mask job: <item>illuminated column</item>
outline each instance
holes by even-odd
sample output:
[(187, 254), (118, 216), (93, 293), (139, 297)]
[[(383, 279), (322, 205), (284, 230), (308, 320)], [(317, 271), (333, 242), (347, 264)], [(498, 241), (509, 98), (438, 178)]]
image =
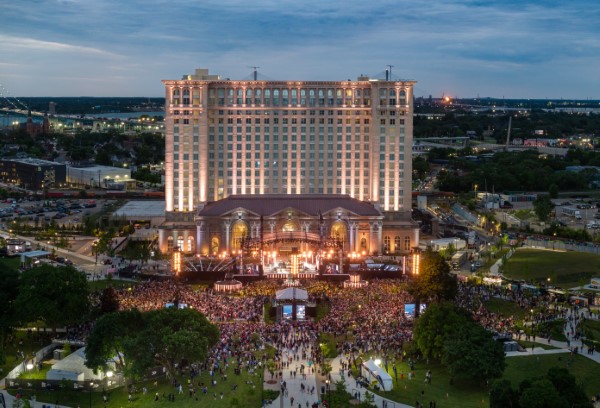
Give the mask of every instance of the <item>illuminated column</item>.
[(358, 252), (360, 248), (359, 244), (358, 243), (358, 222), (354, 221), (356, 222), (353, 222), (354, 226), (354, 232), (351, 239), (353, 243), (351, 248), (350, 249), (351, 251)]
[(225, 246), (228, 253), (231, 251), (230, 244), (230, 233), (231, 221), (224, 221), (223, 226), (224, 224), (225, 232), (225, 236), (226, 244)]
[(375, 223), (370, 221), (369, 226), (369, 253), (372, 254), (377, 251), (378, 251), (376, 244), (375, 235)]
[(200, 255), (201, 253), (201, 249), (204, 244), (204, 236), (206, 227), (204, 222), (202, 221), (198, 221), (197, 224), (196, 251), (196, 255)]
[(377, 249), (380, 254), (382, 251), (383, 246), (382, 245), (383, 240), (382, 233), (382, 225), (381, 221), (376, 223), (377, 227)]

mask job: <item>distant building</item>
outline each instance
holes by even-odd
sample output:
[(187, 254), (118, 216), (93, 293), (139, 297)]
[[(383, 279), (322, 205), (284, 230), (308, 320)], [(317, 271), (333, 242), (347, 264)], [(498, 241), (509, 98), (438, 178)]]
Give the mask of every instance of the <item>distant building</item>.
[(30, 136), (34, 138), (39, 135), (44, 134), (48, 134), (50, 130), (50, 124), (49, 119), (47, 114), (45, 115), (41, 124), (34, 122), (32, 117), (31, 110), (29, 110), (26, 122), (24, 123), (20, 123), (20, 128), (25, 130)]
[(12, 184), (31, 190), (39, 190), (47, 188), (53, 188), (65, 183), (66, 179), (66, 167), (64, 164), (43, 160), (31, 158), (23, 159), (0, 159), (0, 179), (4, 182)]
[(77, 187), (91, 187), (115, 190), (122, 190), (126, 189), (127, 185), (136, 181), (131, 178), (131, 170), (128, 168), (97, 165), (91, 166), (69, 166), (67, 169), (67, 175), (66, 182), (71, 185)]

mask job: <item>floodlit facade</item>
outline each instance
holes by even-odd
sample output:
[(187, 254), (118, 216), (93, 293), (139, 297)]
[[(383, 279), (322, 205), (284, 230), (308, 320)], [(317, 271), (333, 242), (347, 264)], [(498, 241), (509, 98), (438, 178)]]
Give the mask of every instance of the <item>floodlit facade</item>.
[[(383, 213), (392, 212), (409, 217), (411, 207), (413, 107), (413, 81), (386, 81), (360, 77), (355, 81), (297, 81), (225, 80), (216, 75), (210, 75), (207, 69), (197, 69), (193, 75), (185, 75), (182, 80), (164, 80), (166, 101), (166, 133), (165, 182), (166, 215), (165, 238), (171, 234), (177, 242), (183, 225), (194, 225), (196, 215), (207, 203), (221, 200), (233, 195), (346, 195), (358, 200), (370, 202)], [(188, 243), (188, 232), (183, 240)]]

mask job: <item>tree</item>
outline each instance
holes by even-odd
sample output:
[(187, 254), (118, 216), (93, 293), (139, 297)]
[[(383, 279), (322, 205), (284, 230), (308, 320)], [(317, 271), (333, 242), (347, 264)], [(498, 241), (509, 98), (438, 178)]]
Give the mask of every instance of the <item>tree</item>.
[(95, 370), (105, 367), (107, 361), (118, 356), (120, 368), (124, 370), (125, 375), (132, 378), (145, 375), (149, 369), (158, 365), (165, 367), (170, 378), (174, 378), (176, 364), (188, 364), (205, 360), (208, 355), (208, 350), (219, 340), (219, 332), (216, 326), (208, 322), (205, 316), (194, 309), (167, 308), (141, 313), (135, 310), (105, 314), (98, 320), (88, 340), (86, 351), (86, 366)]
[(581, 386), (577, 384), (575, 376), (570, 373), (566, 368), (552, 367), (548, 371), (546, 376), (550, 381), (558, 392), (565, 400), (570, 402), (571, 406), (583, 408), (584, 407), (591, 407), (589, 400)]
[(506, 379), (501, 379), (493, 382), (490, 391), (490, 408), (519, 408), (518, 395), (512, 387), (510, 381)]
[(534, 408), (567, 408), (570, 406), (565, 398), (558, 393), (550, 380), (543, 378), (545, 379), (538, 379), (531, 382), (529, 387), (527, 387), (523, 390), (519, 399), (519, 403), (521, 407)]
[(417, 301), (432, 303), (436, 303), (445, 300), (452, 300), (456, 296), (457, 290), (457, 285), (456, 278), (450, 274), (450, 268), (441, 255), (429, 249), (421, 255), (420, 268), (412, 284), (409, 288), (410, 293), (415, 297)]
[(86, 358), (85, 365), (95, 371), (99, 369), (106, 371), (107, 363), (116, 358), (118, 369), (124, 372), (125, 376), (130, 376), (130, 369), (132, 362), (128, 357), (127, 346), (131, 344), (131, 339), (138, 335), (143, 329), (143, 320), (142, 315), (137, 309), (104, 314), (96, 322), (87, 342), (85, 352)]
[(549, 196), (554, 199), (558, 197), (559, 190), (557, 185), (553, 183), (549, 187)]
[(534, 210), (537, 216), (540, 221), (544, 222), (548, 219), (551, 212), (554, 208), (554, 204), (552, 202), (549, 195), (539, 195), (537, 199), (533, 202)]
[(426, 357), (441, 359), (443, 355), (445, 339), (449, 337), (456, 328), (462, 326), (468, 318), (466, 314), (461, 310), (457, 309), (452, 303), (444, 302), (443, 303), (430, 305), (423, 314), (416, 322), (413, 333), (413, 338), (421, 353)]
[(16, 323), (15, 316), (14, 302), (19, 292), (19, 272), (15, 269), (3, 265), (0, 274), (0, 365), (4, 364), (5, 360), (5, 343), (8, 337)]
[(491, 333), (481, 326), (471, 320), (465, 320), (462, 325), (456, 326), (449, 336), (444, 340), (443, 351), (441, 362), (446, 365), (453, 377), (464, 378), (482, 381), (501, 377), (505, 367), (505, 357), (503, 347), (501, 343), (494, 340)]
[(76, 324), (87, 318), (90, 310), (90, 305), (88, 297), (88, 284), (85, 274), (69, 266), (55, 267), (47, 264), (24, 271), (21, 276), (20, 290), (15, 302), (15, 308), (22, 324), (42, 321), (48, 326), (54, 328)]
[(111, 313), (119, 311), (119, 303), (116, 291), (111, 285), (103, 290), (100, 296), (100, 301), (99, 310), (101, 314)]

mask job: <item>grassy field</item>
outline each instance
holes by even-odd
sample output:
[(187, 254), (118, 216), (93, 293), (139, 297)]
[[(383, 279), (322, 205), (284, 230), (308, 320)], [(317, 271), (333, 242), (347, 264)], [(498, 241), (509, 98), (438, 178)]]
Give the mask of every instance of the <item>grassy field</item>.
[(600, 342), (600, 321), (587, 320), (581, 325), (584, 330), (584, 335), (587, 342), (594, 341), (597, 346)]
[(88, 281), (88, 284), (90, 291), (99, 291), (103, 290), (108, 287), (111, 286), (116, 289), (130, 288), (136, 285), (136, 282), (122, 280), (114, 279), (104, 279), (106, 280), (92, 281)]
[(556, 366), (562, 368), (566, 368), (577, 378), (577, 382), (581, 384), (587, 395), (591, 397), (600, 391), (600, 365), (592, 360), (580, 355), (576, 355), (571, 359), (569, 354), (546, 354), (548, 355), (530, 356), (523, 356), (507, 358), (507, 367), (504, 374), (504, 378), (510, 380), (514, 388), (518, 386), (520, 382), (527, 378), (531, 378), (545, 374), (549, 368)]
[[(455, 381), (451, 386), (450, 378), (446, 369), (438, 363), (433, 363), (428, 366), (422, 361), (414, 365), (414, 377), (408, 381), (408, 374), (410, 367), (405, 363), (397, 363), (398, 382), (394, 381), (394, 390), (379, 394), (396, 401), (415, 406), (417, 401), (429, 407), (429, 401), (436, 401), (436, 406), (447, 407), (480, 408), (489, 406), (486, 386), (470, 381)], [(430, 368), (432, 375), (431, 384), (425, 384), (425, 373)], [(394, 377), (392, 366), (390, 365), (388, 370), (393, 379)], [(402, 380), (400, 373), (404, 373)]]
[[(396, 401), (415, 406), (417, 401), (428, 406), (430, 401), (436, 401), (436, 406), (465, 408), (484, 407), (489, 407), (488, 387), (473, 381), (455, 381), (452, 385), (446, 369), (437, 363), (426, 366), (423, 361), (415, 365), (415, 376), (412, 380), (408, 380), (407, 375), (409, 367), (406, 363), (397, 363), (398, 382), (394, 381), (394, 390), (386, 393), (377, 393)], [(518, 387), (519, 383), (526, 378), (533, 378), (546, 373), (549, 368), (556, 366), (569, 369), (583, 387), (587, 395), (591, 397), (600, 390), (600, 365), (592, 360), (580, 355), (576, 355), (571, 359), (569, 354), (551, 354), (549, 355), (511, 357), (506, 359), (507, 366), (503, 378), (510, 380), (514, 387)], [(432, 373), (432, 380), (431, 385), (424, 383), (425, 375), (428, 368)], [(392, 367), (390, 366), (388, 372), (394, 378)], [(404, 379), (400, 378), (400, 373), (404, 373)], [(542, 346), (536, 343), (536, 347)]]
[(549, 277), (551, 284), (564, 288), (568, 288), (581, 285), (589, 282), (590, 278), (594, 276), (600, 276), (600, 255), (576, 252), (559, 252), (544, 250), (526, 249), (522, 249), (517, 251), (508, 261), (504, 273), (507, 278), (537, 282), (547, 282)]
[(517, 319), (522, 319), (528, 314), (527, 310), (521, 307), (516, 303), (512, 301), (496, 298), (490, 298), (488, 301), (484, 302), (484, 307), (490, 312), (498, 314), (507, 317), (513, 316)]
[[(193, 387), (196, 391), (195, 395), (190, 396), (189, 389), (188, 376), (179, 376), (178, 380), (183, 386), (183, 394), (180, 395), (175, 387), (165, 380), (161, 380), (156, 385), (153, 381), (136, 383), (137, 391), (132, 394), (132, 401), (128, 403), (128, 393), (124, 387), (107, 392), (109, 402), (105, 406), (102, 401), (102, 390), (91, 392), (66, 390), (35, 393), (38, 402), (55, 403), (75, 407), (80, 406), (105, 407), (123, 407), (140, 408), (149, 406), (158, 408), (175, 406), (185, 408), (192, 407), (201, 408), (260, 407), (263, 396), (263, 374), (261, 369), (252, 375), (245, 372), (238, 376), (234, 372), (233, 363), (227, 370), (227, 380), (222, 381), (220, 375), (215, 376), (217, 383), (216, 387), (211, 386), (211, 379), (208, 372), (204, 372), (200, 377), (196, 377), (193, 383)], [(26, 398), (30, 399), (34, 392), (27, 390), (13, 390), (9, 392), (14, 395), (19, 392)], [(207, 394), (203, 395), (200, 383), (204, 383), (208, 390)], [(175, 394), (175, 404), (167, 399), (169, 394)], [(156, 393), (158, 393), (158, 401), (154, 401)], [(233, 384), (237, 384), (237, 389), (233, 390)], [(142, 393), (145, 386), (147, 393)]]

